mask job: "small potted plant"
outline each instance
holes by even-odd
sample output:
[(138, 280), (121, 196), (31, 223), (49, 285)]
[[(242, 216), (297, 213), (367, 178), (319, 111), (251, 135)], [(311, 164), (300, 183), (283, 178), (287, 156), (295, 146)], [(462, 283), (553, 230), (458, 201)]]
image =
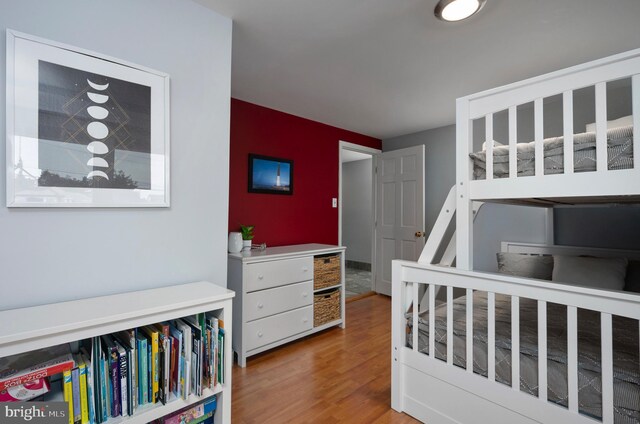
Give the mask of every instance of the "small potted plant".
[(252, 225), (240, 225), (242, 235), (243, 243), (243, 250), (249, 250), (251, 249), (252, 241), (254, 237), (254, 226)]

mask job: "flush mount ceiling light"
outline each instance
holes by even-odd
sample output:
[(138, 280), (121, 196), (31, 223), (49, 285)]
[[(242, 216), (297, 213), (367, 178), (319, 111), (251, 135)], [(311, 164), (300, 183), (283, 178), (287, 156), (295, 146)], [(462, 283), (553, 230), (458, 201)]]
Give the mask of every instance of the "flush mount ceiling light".
[(473, 15), (482, 9), (486, 1), (487, 0), (440, 0), (436, 6), (434, 13), (436, 17), (444, 21), (453, 22), (463, 20)]

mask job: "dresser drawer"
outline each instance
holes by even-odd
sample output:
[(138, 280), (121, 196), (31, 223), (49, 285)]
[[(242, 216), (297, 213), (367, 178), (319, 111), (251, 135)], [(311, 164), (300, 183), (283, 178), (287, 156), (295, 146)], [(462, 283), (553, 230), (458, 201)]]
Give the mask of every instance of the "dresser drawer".
[(253, 292), (246, 295), (246, 300), (244, 303), (246, 321), (250, 321), (312, 304), (313, 298), (313, 282), (309, 281), (270, 289)]
[(301, 308), (268, 317), (250, 322), (246, 324), (246, 350), (249, 351), (280, 340), (312, 329), (313, 325), (313, 308), (311, 305)]
[(246, 267), (246, 278), (245, 283), (246, 291), (249, 292), (300, 282), (311, 280), (313, 279), (313, 258), (311, 256), (301, 258), (289, 259), (247, 264)]

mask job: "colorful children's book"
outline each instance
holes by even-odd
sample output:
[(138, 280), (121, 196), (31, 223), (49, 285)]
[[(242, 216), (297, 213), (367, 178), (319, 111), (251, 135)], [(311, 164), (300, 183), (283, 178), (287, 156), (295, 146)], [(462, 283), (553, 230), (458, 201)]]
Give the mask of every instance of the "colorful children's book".
[(159, 354), (158, 356), (159, 348), (159, 334), (158, 330), (151, 326), (145, 326), (140, 329), (148, 336), (151, 341), (151, 358), (150, 362), (151, 374), (152, 377), (150, 382), (151, 388), (152, 386), (151, 393), (150, 402), (155, 404), (158, 400), (159, 388)]
[(46, 377), (72, 369), (75, 365), (68, 345), (61, 345), (5, 357), (0, 359), (0, 391), (4, 390), (8, 387), (19, 386), (30, 381)]
[(138, 363), (138, 394), (139, 404), (142, 405), (149, 402), (148, 395), (148, 389), (149, 385), (148, 380), (148, 362), (147, 339), (140, 331), (136, 336), (137, 341)]
[(63, 373), (63, 396), (64, 400), (68, 405), (68, 410), (69, 424), (74, 424), (74, 417), (73, 396), (72, 379), (72, 375), (71, 370), (65, 370)]
[(87, 367), (81, 354), (79, 354), (74, 357), (78, 366), (79, 376), (79, 390), (80, 398), (81, 420), (82, 424), (89, 424), (89, 411), (88, 398), (87, 371)]
[(121, 404), (120, 364), (118, 348), (112, 336), (110, 335), (103, 335), (101, 337), (105, 350), (107, 356), (109, 389), (108, 391), (110, 403), (111, 416), (116, 417), (122, 415)]

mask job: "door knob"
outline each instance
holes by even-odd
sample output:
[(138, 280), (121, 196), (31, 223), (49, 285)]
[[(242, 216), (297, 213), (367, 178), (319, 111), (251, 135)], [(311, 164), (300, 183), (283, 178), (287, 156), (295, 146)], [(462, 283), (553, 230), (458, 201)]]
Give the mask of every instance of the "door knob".
[(425, 233), (421, 231), (417, 231), (416, 233), (415, 231), (415, 237), (421, 237), (425, 236)]

